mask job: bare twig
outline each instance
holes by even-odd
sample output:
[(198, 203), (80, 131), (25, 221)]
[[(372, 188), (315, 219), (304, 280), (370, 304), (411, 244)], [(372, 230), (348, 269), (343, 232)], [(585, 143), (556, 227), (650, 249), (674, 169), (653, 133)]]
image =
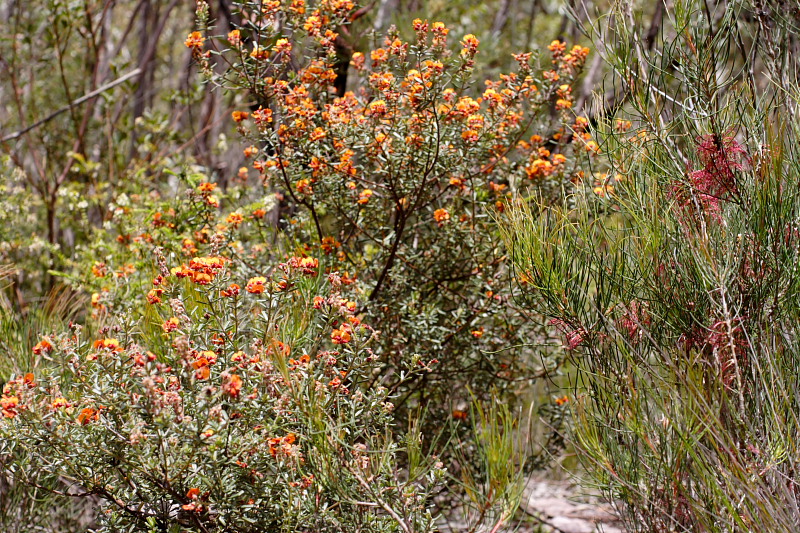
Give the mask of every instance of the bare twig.
[(45, 117), (18, 131), (0, 138), (0, 142), (5, 142), (17, 139), (31, 130), (48, 122), (63, 113), (93, 98), (98, 96), (104, 92), (125, 82), (141, 73), (141, 68), (136, 68), (128, 73), (71, 102), (71, 103), (65, 106)]

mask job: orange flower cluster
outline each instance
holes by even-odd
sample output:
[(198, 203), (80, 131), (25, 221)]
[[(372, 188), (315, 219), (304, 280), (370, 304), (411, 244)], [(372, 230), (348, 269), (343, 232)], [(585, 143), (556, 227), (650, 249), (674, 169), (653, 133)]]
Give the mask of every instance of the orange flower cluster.
[(163, 332), (169, 333), (174, 331), (178, 329), (180, 325), (180, 319), (173, 316), (165, 321), (162, 326)]
[(264, 294), (266, 287), (265, 288), (266, 278), (260, 276), (258, 277), (254, 277), (249, 280), (245, 287), (247, 292), (253, 294)]
[(317, 268), (319, 267), (319, 263), (318, 259), (311, 257), (300, 257), (294, 256), (289, 259), (287, 263), (291, 268), (298, 270), (303, 274), (309, 276), (313, 276), (317, 274)]
[(222, 289), (219, 294), (223, 297), (228, 298), (237, 296), (240, 292), (240, 286), (236, 283), (229, 285), (228, 289)]
[(107, 267), (105, 263), (101, 262), (95, 262), (91, 268), (92, 273), (95, 277), (100, 278), (104, 278), (107, 274)]
[(51, 403), (51, 408), (55, 410), (55, 409), (59, 409), (71, 407), (72, 403), (71, 405), (65, 398), (61, 397), (56, 397)]
[(188, 36), (184, 43), (186, 47), (190, 48), (194, 51), (196, 50), (200, 50), (203, 48), (205, 39), (200, 31), (192, 31)]
[(211, 283), (216, 276), (219, 270), (223, 269), (228, 259), (218, 256), (211, 257), (197, 257), (192, 259), (188, 265), (182, 265), (171, 270), (172, 274), (179, 278), (190, 278), (195, 284), (204, 285)]
[(120, 353), (123, 349), (118, 340), (114, 338), (106, 338), (102, 339), (94, 340), (93, 347), (96, 350), (107, 350), (113, 353)]
[(230, 225), (235, 228), (236, 228), (244, 221), (244, 217), (241, 213), (233, 212), (226, 217), (226, 223)]
[(235, 374), (231, 374), (224, 379), (222, 387), (223, 393), (233, 398), (238, 398), (241, 391), (242, 385), (242, 381), (241, 377)]
[(86, 407), (81, 410), (77, 418), (78, 423), (82, 425), (86, 425), (90, 423), (99, 419), (99, 415), (102, 408), (96, 409), (90, 407)]
[(204, 380), (209, 378), (210, 374), (210, 366), (213, 366), (217, 360), (217, 354), (212, 351), (203, 351), (201, 352), (195, 352), (192, 354), (195, 360), (192, 362), (192, 366), (195, 370), (195, 377), (199, 380)]
[(463, 47), (461, 53), (462, 57), (466, 58), (471, 59), (477, 54), (478, 48), (480, 41), (472, 34), (467, 34), (463, 39), (461, 43)]
[(198, 191), (203, 199), (209, 206), (214, 207), (219, 207), (219, 202), (217, 198), (211, 194), (216, 188), (216, 183), (205, 182), (198, 185)]
[(9, 396), (3, 395), (0, 399), (0, 408), (4, 417), (7, 418), (12, 418), (16, 417), (19, 413), (18, 409), (20, 400), (17, 396)]
[(202, 504), (196, 502), (200, 496), (200, 492), (198, 488), (191, 488), (187, 491), (186, 498), (191, 502), (180, 507), (185, 511), (196, 512), (201, 512), (205, 509)]
[(320, 246), (323, 252), (327, 255), (331, 254), (337, 248), (341, 247), (341, 242), (337, 241), (334, 236), (328, 236), (322, 238)]
[(43, 338), (34, 346), (32, 351), (36, 355), (46, 354), (50, 352), (53, 347), (48, 338)]
[(23, 408), (21, 404), (21, 397), (25, 396), (27, 391), (37, 386), (33, 373), (28, 373), (23, 376), (12, 380), (4, 385), (2, 397), (0, 397), (0, 410), (5, 418), (15, 418)]
[(164, 289), (159, 287), (155, 287), (157, 288), (152, 289), (147, 293), (146, 297), (146, 301), (150, 304), (156, 304), (161, 303), (161, 297), (164, 293)]
[(352, 339), (352, 328), (350, 324), (345, 323), (341, 325), (338, 329), (334, 329), (331, 334), (331, 338), (334, 344), (340, 345), (349, 343)]
[(296, 445), (297, 437), (294, 433), (290, 433), (283, 437), (276, 437), (270, 438), (268, 442), (270, 454), (274, 457), (284, 456), (287, 457), (295, 457), (299, 455), (298, 445)]

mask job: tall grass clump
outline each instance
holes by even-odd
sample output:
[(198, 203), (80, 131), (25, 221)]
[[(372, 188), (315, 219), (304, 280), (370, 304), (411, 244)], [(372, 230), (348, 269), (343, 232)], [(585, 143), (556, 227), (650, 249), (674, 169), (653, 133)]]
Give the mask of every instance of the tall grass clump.
[(574, 384), (574, 440), (597, 483), (617, 503), (629, 531), (654, 532), (677, 531), (796, 531), (800, 525), (798, 482), (800, 419), (798, 316), (798, 252), (800, 248), (800, 207), (796, 64), (792, 41), (796, 26), (788, 14), (745, 3), (680, 1), (662, 10), (659, 31), (648, 31), (629, 4), (620, 3), (605, 22), (589, 28), (612, 72), (614, 103), (597, 112), (594, 124), (606, 156), (607, 168), (595, 168), (564, 206), (546, 206), (535, 198), (514, 207), (503, 232), (528, 306), (548, 316), (549, 324), (561, 333), (578, 371)]

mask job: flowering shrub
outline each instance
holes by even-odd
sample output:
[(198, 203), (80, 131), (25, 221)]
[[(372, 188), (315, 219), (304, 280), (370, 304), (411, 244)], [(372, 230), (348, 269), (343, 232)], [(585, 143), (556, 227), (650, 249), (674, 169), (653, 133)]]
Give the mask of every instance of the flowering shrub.
[[(143, 64), (131, 117), (106, 108), (128, 109), (109, 92), (92, 107), (68, 109), (72, 120), (52, 126), (90, 128), (69, 154), (50, 142), (40, 159), (61, 168), (22, 174), (23, 157), (3, 162), (2, 174), (15, 177), (11, 206), (25, 202), (49, 222), (47, 241), (27, 238), (42, 221), (31, 215), (24, 226), (6, 224), (0, 257), (18, 263), (20, 277), (39, 254), (46, 257), (30, 287), (65, 281), (75, 292), (77, 305), (59, 314), (57, 324), (32, 324), (13, 336), (14, 364), (1, 367), (0, 463), (5, 477), (47, 492), (102, 501), (101, 525), (105, 530), (226, 531), (425, 531), (433, 528), (428, 509), (437, 504), (452, 512), (452, 497), (462, 497), (473, 531), (491, 521), (495, 530), (513, 518), (520, 495), (521, 472), (549, 456), (527, 457), (513, 437), (519, 429), (511, 411), (484, 407), (500, 401), (515, 402), (518, 391), (534, 379), (557, 372), (563, 353), (540, 355), (531, 348), (544, 334), (515, 304), (503, 245), (496, 240), (494, 218), (502, 218), (508, 196), (535, 193), (557, 203), (580, 177), (579, 163), (597, 151), (584, 118), (574, 116), (572, 91), (589, 50), (555, 40), (544, 55), (516, 54), (517, 70), (475, 87), (480, 41), (472, 34), (455, 40), (443, 23), (413, 22), (416, 38), (405, 42), (394, 29), (374, 51), (350, 51), (348, 23), (359, 14), (348, 0), (327, 0), (312, 6), (294, 2), (234, 2), (223, 36), (214, 35), (209, 5), (198, 1), (199, 28), (185, 36), (183, 51), (204, 73), (238, 104), (229, 121), (246, 141), (231, 173), (213, 157), (227, 150), (222, 134), (214, 147), (206, 141), (223, 123), (203, 109), (204, 126), (191, 128), (180, 117), (200, 94), (184, 88), (169, 97), (175, 116), (141, 112), (151, 74)], [(127, 10), (86, 10), (86, 37)], [(80, 75), (64, 90), (66, 101), (101, 84), (101, 74), (86, 88)], [(439, 490), (444, 471), (432, 452), (453, 467), (453, 489)], [(171, 8), (136, 10), (166, 21)], [(116, 144), (131, 145), (129, 159), (113, 151)], [(66, 224), (57, 216), (65, 208), (76, 215)], [(19, 129), (39, 118), (20, 115)], [(19, 154), (39, 140), (27, 135)], [(108, 58), (98, 52), (100, 67), (111, 68)], [(84, 18), (76, 3), (69, 15)], [(42, 198), (29, 200), (31, 186)]]
[(43, 338), (35, 348), (57, 363), (52, 369), (11, 379), (3, 388), (0, 456), (13, 457), (18, 467), (58, 477), (103, 501), (102, 524), (107, 531), (259, 531), (266, 527), (283, 530), (421, 531), (431, 528), (426, 495), (440, 480), (441, 471), (423, 461), (400, 477), (396, 465), (403, 450), (390, 431), (392, 406), (385, 387), (371, 385), (376, 332), (359, 318), (347, 284), (337, 272), (326, 274), (316, 257), (295, 256), (248, 280), (240, 263), (222, 256), (197, 257), (168, 269), (167, 257), (157, 253), (158, 271), (148, 298), (151, 312), (136, 320), (121, 313), (92, 340), (78, 324), (67, 334)]
[[(405, 42), (393, 28), (377, 49), (340, 54), (349, 37), (345, 24), (353, 3), (328, 0), (312, 7), (298, 2), (265, 4), (261, 10), (245, 2), (235, 3), (246, 23), (222, 37), (192, 38), (190, 45), (212, 81), (256, 104), (231, 116), (247, 144), (248, 171), (258, 175), (262, 186), (283, 193), (292, 213), (292, 232), (302, 242), (312, 242), (338, 270), (357, 277), (364, 293), (364, 313), (382, 334), (376, 349), (380, 359), (380, 379), (400, 395), (398, 417), (421, 405), (443, 417), (469, 400), (464, 384), (485, 398), (492, 385), (505, 389), (556, 370), (559, 359), (541, 358), (519, 348), (542, 334), (513, 303), (504, 252), (495, 236), (493, 217), (502, 215), (508, 195), (536, 190), (556, 202), (578, 174), (576, 165), (597, 149), (585, 130), (587, 121), (572, 113), (572, 84), (580, 72), (589, 49), (554, 41), (540, 68), (529, 53), (516, 55), (518, 70), (485, 82), (478, 91), (473, 70), (480, 43), (473, 34), (456, 40), (442, 23), (414, 20), (415, 40)], [(413, 357), (432, 371), (401, 383), (396, 369)], [(224, 75), (213, 75), (213, 61), (225, 61)], [(205, 7), (199, 9), (201, 29), (206, 27)]]

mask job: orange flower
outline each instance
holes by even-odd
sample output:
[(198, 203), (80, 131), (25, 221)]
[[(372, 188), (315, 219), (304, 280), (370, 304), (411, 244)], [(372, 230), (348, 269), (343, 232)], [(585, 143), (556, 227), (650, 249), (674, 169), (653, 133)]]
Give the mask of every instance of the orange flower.
[(244, 219), (243, 215), (237, 212), (235, 212), (228, 215), (226, 219), (226, 222), (234, 227), (238, 227), (242, 223)]
[(224, 393), (233, 398), (238, 398), (242, 387), (242, 381), (241, 377), (233, 373), (222, 385), (222, 389)]
[(357, 201), (358, 204), (363, 205), (368, 203), (370, 199), (374, 192), (370, 189), (364, 189), (359, 193), (359, 197)]
[(479, 135), (477, 131), (472, 129), (469, 129), (462, 132), (461, 136), (463, 140), (470, 143), (476, 143), (479, 139)]
[(265, 60), (269, 58), (269, 51), (265, 48), (261, 48), (258, 44), (254, 44), (254, 47), (249, 56), (257, 60)]
[(235, 29), (228, 33), (227, 38), (231, 45), (238, 48), (241, 44), (241, 34), (239, 29)]
[(360, 52), (355, 52), (351, 58), (351, 65), (357, 70), (361, 70), (364, 68), (365, 56)]
[(255, 122), (258, 126), (263, 128), (268, 124), (272, 122), (272, 113), (271, 109), (259, 107), (257, 110), (253, 111), (252, 116)]
[(311, 257), (296, 257), (296, 256), (289, 259), (288, 263), (291, 267), (299, 270), (306, 275), (315, 275), (319, 264), (318, 259)]
[(467, 117), (467, 124), (470, 128), (478, 130), (483, 128), (485, 124), (485, 120), (483, 116), (479, 114), (472, 114)]
[(40, 355), (43, 353), (48, 353), (53, 349), (52, 345), (47, 338), (44, 338), (36, 344), (33, 349), (33, 353), (36, 355)]
[(201, 358), (193, 363), (196, 369), (195, 376), (197, 379), (202, 380), (208, 379), (210, 375), (210, 369), (208, 365), (208, 361), (204, 358)]
[(70, 406), (69, 402), (64, 398), (63, 397), (59, 397), (54, 399), (51, 403), (51, 408), (54, 409), (65, 408)]
[(254, 277), (249, 280), (246, 286), (247, 293), (255, 294), (260, 294), (264, 293), (265, 289), (266, 277)]
[(463, 47), (462, 51), (462, 55), (470, 57), (474, 56), (477, 52), (478, 46), (480, 42), (474, 34), (469, 34), (464, 37), (461, 43)]
[(237, 123), (240, 123), (245, 120), (249, 117), (249, 113), (244, 111), (239, 111), (237, 110), (232, 112), (232, 116), (233, 120)]
[(304, 195), (309, 195), (313, 194), (313, 190), (310, 179), (300, 179), (295, 184), (297, 192)]
[(449, 29), (447, 28), (443, 22), (434, 22), (432, 25), (432, 31), (439, 34), (446, 35), (449, 33)]
[(388, 109), (385, 100), (377, 100), (370, 103), (365, 114), (367, 116), (374, 116), (378, 117), (383, 116), (387, 113)]
[[(624, 132), (628, 131), (631, 128), (632, 124), (631, 122), (626, 120), (618, 119), (615, 123), (615, 128), (617, 131)], [(577, 125), (577, 119), (576, 120), (576, 127)], [(583, 117), (578, 117), (579, 119)]]
[(216, 275), (218, 270), (222, 269), (227, 259), (219, 256), (211, 257), (196, 257), (191, 260), (188, 267), (185, 265), (171, 269), (171, 273), (179, 278), (190, 277), (193, 282), (199, 284), (204, 285), (210, 283)]
[(105, 263), (101, 262), (95, 262), (91, 269), (92, 273), (95, 277), (101, 278), (106, 276), (107, 272), (107, 268)]
[(13, 418), (17, 416), (18, 412), (19, 398), (15, 396), (3, 396), (0, 400), (0, 408), (5, 418)]
[(197, 379), (202, 380), (208, 379), (210, 375), (210, 369), (209, 367), (215, 363), (217, 358), (216, 353), (209, 351), (204, 351), (196, 355), (196, 360), (192, 363), (192, 367), (196, 369), (195, 376)]
[(338, 329), (334, 329), (331, 334), (331, 338), (334, 344), (345, 344), (349, 343), (352, 339), (352, 327), (348, 324), (344, 324)]
[(185, 41), (185, 46), (194, 50), (199, 50), (203, 48), (205, 39), (200, 31), (195, 31), (190, 33)]
[(122, 351), (122, 348), (118, 340), (114, 338), (97, 339), (93, 344), (94, 349), (98, 350), (105, 349), (110, 351), (114, 353), (118, 353)]
[(290, 433), (284, 437), (274, 437), (269, 439), (269, 449), (272, 456), (274, 457), (280, 454), (289, 456), (293, 455), (292, 445), (296, 442), (297, 438), (294, 433)]
[(388, 54), (386, 50), (382, 48), (379, 48), (371, 52), (371, 58), (373, 62), (373, 66), (377, 66), (388, 59)]
[(541, 159), (535, 159), (531, 164), (524, 169), (528, 177), (531, 179), (538, 177), (545, 177), (551, 174), (554, 170), (551, 162)]
[(159, 297), (163, 294), (164, 290), (160, 288), (155, 288), (150, 290), (146, 296), (146, 299), (149, 304), (154, 304), (161, 303), (161, 298)]
[(450, 219), (450, 213), (445, 209), (441, 208), (434, 211), (434, 217), (435, 221), (441, 225), (445, 222)]
[(81, 410), (78, 416), (77, 421), (83, 425), (87, 425), (90, 422), (98, 420), (99, 411), (89, 407), (88, 407)]
[(558, 57), (565, 51), (566, 47), (566, 43), (558, 40), (553, 40), (547, 49), (552, 53), (554, 57)]
[(190, 488), (186, 495), (186, 498), (192, 500), (197, 499), (200, 493), (199, 489), (197, 488)]
[(319, 127), (316, 127), (312, 132), (309, 137), (309, 141), (315, 142), (322, 139), (326, 136), (326, 134), (325, 130)]
[(328, 254), (332, 253), (335, 249), (340, 247), (341, 243), (336, 240), (334, 236), (327, 236), (322, 239), (321, 243), (321, 247), (324, 253)]
[(231, 284), (227, 289), (223, 289), (220, 293), (222, 297), (233, 297), (238, 295), (240, 291), (240, 286), (237, 284)]
[(215, 190), (217, 186), (216, 183), (204, 182), (205, 183), (201, 183), (198, 187), (198, 190), (202, 193), (209, 193)]
[(457, 410), (457, 409), (452, 411), (452, 415), (453, 419), (458, 420), (467, 420), (468, 416), (467, 412), (463, 410)]
[(275, 53), (290, 53), (292, 49), (292, 45), (287, 38), (281, 38), (283, 39), (278, 39), (274, 47)]
[(214, 365), (217, 360), (217, 354), (213, 351), (208, 350), (206, 351), (199, 352), (198, 357), (205, 359), (209, 365)]
[(163, 330), (168, 333), (177, 330), (180, 325), (180, 320), (176, 317), (173, 316), (164, 322), (162, 326)]

